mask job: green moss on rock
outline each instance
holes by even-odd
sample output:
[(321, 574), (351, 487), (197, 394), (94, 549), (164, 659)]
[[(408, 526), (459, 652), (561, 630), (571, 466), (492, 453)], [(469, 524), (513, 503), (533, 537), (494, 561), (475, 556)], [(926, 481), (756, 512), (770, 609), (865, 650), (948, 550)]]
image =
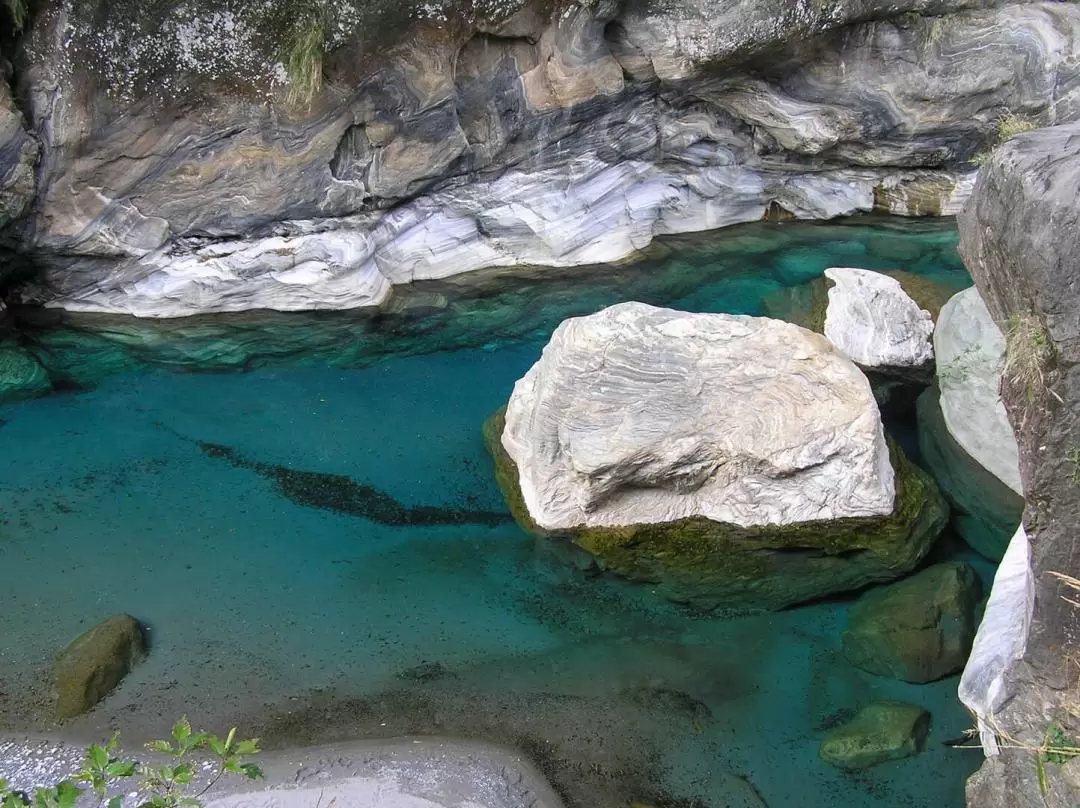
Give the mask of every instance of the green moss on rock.
[(877, 675), (919, 684), (930, 682), (960, 671), (965, 665), (977, 628), (976, 612), (982, 595), (981, 581), (972, 566), (960, 561), (935, 565), (901, 582), (869, 592), (861, 597), (850, 610), (848, 625), (843, 634), (843, 647), (846, 658), (857, 667)]
[(819, 752), (824, 762), (849, 771), (857, 771), (889, 761), (911, 757), (921, 752), (928, 734), (931, 716), (926, 710), (914, 705), (891, 701), (871, 704), (864, 708), (848, 723), (831, 730), (824, 737)]
[[(898, 446), (889, 444), (896, 475), (896, 507), (891, 515), (808, 522), (789, 526), (742, 527), (698, 517), (672, 522), (609, 528), (584, 528), (559, 534), (599, 558), (605, 567), (629, 579), (655, 584), (665, 597), (703, 607), (736, 610), (772, 610), (899, 577), (914, 569), (947, 522), (947, 506), (931, 479), (909, 462)], [(549, 535), (534, 523), (521, 496), (517, 466), (502, 447), (505, 410), (499, 411), (484, 426), (485, 443), (495, 462), (496, 477), (514, 517), (524, 529), (538, 535)]]
[(57, 697), (56, 714), (60, 720), (66, 720), (86, 712), (107, 695), (146, 655), (145, 639), (140, 624), (130, 615), (117, 615), (95, 626), (72, 642), (59, 656), (53, 668), (53, 679)]

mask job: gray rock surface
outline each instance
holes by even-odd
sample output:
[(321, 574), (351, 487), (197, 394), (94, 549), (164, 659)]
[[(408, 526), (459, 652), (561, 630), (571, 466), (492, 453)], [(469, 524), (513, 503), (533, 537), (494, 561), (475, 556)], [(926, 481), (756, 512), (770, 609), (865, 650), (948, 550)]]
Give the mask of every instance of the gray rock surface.
[(36, 186), (34, 170), (38, 155), (38, 144), (27, 131), (22, 113), (16, 107), (6, 78), (3, 59), (0, 55), (0, 230), (22, 215), (33, 199)]
[(912, 757), (922, 751), (930, 725), (930, 714), (919, 706), (890, 701), (873, 703), (861, 709), (851, 721), (827, 732), (821, 743), (820, 755), (823, 760), (841, 769), (856, 771), (887, 762)]
[(967, 563), (951, 562), (933, 566), (905, 580), (865, 594), (851, 607), (847, 626), (843, 634), (843, 651), (853, 665), (875, 674), (920, 684), (933, 681), (962, 670), (966, 661), (976, 632), (976, 613), (983, 591), (977, 573)]
[(894, 475), (877, 406), (865, 376), (821, 336), (782, 321), (722, 314), (691, 314), (629, 302), (560, 324), (537, 362), (515, 386), (507, 408), (502, 444), (519, 471), (520, 490), (531, 518), (544, 530), (670, 522), (697, 516), (741, 526), (782, 524), (891, 514), (895, 503)]
[(985, 144), (1005, 111), (1049, 121), (1075, 118), (1080, 74), (1074, 55), (1080, 9), (1068, 3), (874, 2), (691, 4), (513, 4), (486, 12), (428, 3), (390, 9), (346, 1), (331, 4), (335, 20), (324, 70), (328, 86), (306, 106), (286, 103), (273, 29), (292, 6), (283, 0), (241, 1), (226, 16), (206, 0), (185, 7), (145, 10), (136, 4), (50, 0), (37, 17), (23, 55), (20, 84), (42, 150), (41, 185), (25, 234), (44, 275), (22, 298), (75, 309), (167, 316), (251, 308), (343, 308), (381, 303), (388, 286), (498, 264), (568, 265), (627, 257), (659, 234), (719, 227), (783, 209), (800, 218), (825, 218), (878, 208), (921, 215), (954, 211), (970, 187), (970, 157)]
[[(1023, 521), (1030, 541), (1034, 609), (1023, 658), (1003, 671), (1005, 705), (991, 717), (994, 730), (1022, 743), (1040, 745), (1052, 723), (1074, 737), (1080, 729), (1066, 704), (1075, 702), (1075, 669), (1069, 665), (1078, 646), (1076, 610), (1071, 590), (1050, 572), (1080, 575), (1080, 546), (1074, 526), (1080, 522), (1080, 490), (1074, 474), (1080, 395), (1080, 263), (1080, 125), (1070, 124), (1023, 134), (996, 149), (980, 173), (971, 202), (960, 218), (961, 252), (996, 323), (1009, 325), (1010, 336), (1001, 394), (1019, 445), (1020, 475), (1027, 504)], [(1044, 800), (1029, 752), (1003, 746), (999, 755), (968, 783), (968, 804), (974, 808), (998, 808), (1044, 804), (1052, 808), (1075, 805), (1080, 794), (1060, 781), (1057, 766), (1046, 766), (1051, 781)]]
[(934, 361), (934, 353), (931, 341), (934, 325), (930, 312), (923, 310), (905, 291), (898, 280), (881, 273), (857, 268), (829, 268), (824, 273), (830, 284), (823, 333), (840, 352), (864, 369), (887, 375), (918, 378), (928, 376)]

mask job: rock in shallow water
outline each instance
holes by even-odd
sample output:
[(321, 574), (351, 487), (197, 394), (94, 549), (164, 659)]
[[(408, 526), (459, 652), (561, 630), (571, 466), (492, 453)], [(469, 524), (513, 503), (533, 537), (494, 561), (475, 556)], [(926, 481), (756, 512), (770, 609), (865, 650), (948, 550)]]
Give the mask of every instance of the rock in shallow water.
[(567, 534), (620, 575), (657, 583), (668, 597), (709, 607), (773, 609), (900, 575), (916, 565), (945, 521), (944, 505), (932, 484), (886, 441), (868, 381), (821, 336), (779, 321), (742, 316), (689, 314), (628, 302), (559, 326), (539, 362), (518, 382), (506, 411), (488, 423), (485, 436), (496, 463), (499, 481), (519, 522), (538, 532)]
[(829, 731), (821, 743), (820, 757), (828, 763), (846, 770), (860, 770), (889, 761), (915, 756), (922, 750), (930, 726), (930, 714), (919, 707), (899, 702), (880, 702), (866, 706), (848, 723)]
[(850, 611), (848, 625), (843, 636), (844, 653), (851, 663), (871, 673), (915, 683), (926, 683), (960, 671), (966, 662), (976, 630), (976, 613), (982, 590), (980, 580), (972, 567), (966, 563), (952, 562), (934, 566), (905, 581), (863, 595)]
[(14, 343), (0, 340), (0, 403), (35, 397), (47, 394), (53, 389), (48, 373), (34, 356)]
[(117, 615), (95, 626), (72, 642), (59, 656), (53, 668), (54, 685), (57, 693), (56, 715), (62, 720), (72, 718), (89, 710), (116, 686), (146, 654), (146, 646), (142, 628), (136, 619), (128, 615)]

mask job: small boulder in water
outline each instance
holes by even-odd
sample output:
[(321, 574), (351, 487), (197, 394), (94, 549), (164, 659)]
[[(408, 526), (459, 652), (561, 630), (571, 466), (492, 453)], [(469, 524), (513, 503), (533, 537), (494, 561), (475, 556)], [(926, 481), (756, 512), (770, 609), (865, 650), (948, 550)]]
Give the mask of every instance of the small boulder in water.
[(960, 671), (966, 662), (977, 628), (976, 615), (982, 592), (980, 579), (971, 566), (960, 561), (935, 565), (904, 581), (870, 592), (859, 599), (851, 609), (848, 625), (843, 635), (844, 654), (852, 664), (873, 674), (914, 683), (926, 683)]
[(124, 614), (112, 617), (90, 629), (75, 640), (60, 654), (53, 668), (53, 678), (57, 697), (56, 714), (62, 720), (72, 718), (88, 711), (118, 685), (137, 663), (143, 660), (147, 653), (145, 639), (141, 625), (131, 616)]
[(922, 751), (929, 729), (931, 715), (920, 707), (900, 702), (886, 701), (871, 704), (859, 711), (851, 721), (827, 732), (820, 746), (820, 757), (829, 764), (850, 771), (860, 770), (889, 761), (912, 757)]

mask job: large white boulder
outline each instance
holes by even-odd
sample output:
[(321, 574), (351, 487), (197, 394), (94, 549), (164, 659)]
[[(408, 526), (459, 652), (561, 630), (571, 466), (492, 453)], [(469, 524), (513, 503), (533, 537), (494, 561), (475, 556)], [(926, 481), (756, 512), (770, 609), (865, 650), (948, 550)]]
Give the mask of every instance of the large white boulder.
[(934, 340), (938, 361), (938, 381), (940, 389), (940, 405), (949, 434), (977, 462), (1018, 494), (1022, 494), (1017, 443), (999, 394), (999, 386), (1005, 362), (1006, 340), (974, 286), (952, 297), (942, 308)]
[(890, 514), (894, 506), (894, 474), (876, 403), (865, 375), (821, 336), (791, 324), (765, 318), (719, 314), (693, 314), (627, 302), (588, 316), (567, 320), (557, 328), (539, 361), (517, 382), (507, 408), (501, 444), (518, 469), (521, 494), (533, 522), (547, 530), (669, 522), (695, 516), (746, 527)]
[(932, 316), (911, 298), (896, 279), (882, 273), (856, 268), (829, 268), (824, 273), (830, 283), (824, 326), (825, 336), (844, 354), (863, 368), (887, 374), (920, 376), (928, 374), (935, 357), (931, 338), (934, 328)]

